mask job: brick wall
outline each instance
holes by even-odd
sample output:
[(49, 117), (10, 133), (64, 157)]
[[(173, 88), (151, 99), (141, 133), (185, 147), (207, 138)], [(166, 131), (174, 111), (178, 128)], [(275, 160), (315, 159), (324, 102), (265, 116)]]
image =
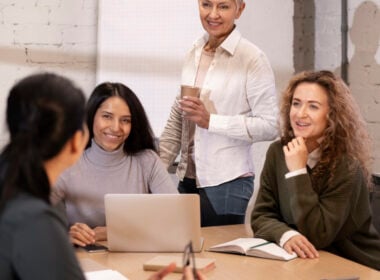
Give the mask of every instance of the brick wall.
[[(5, 131), (3, 127), (6, 97), (11, 86), (19, 79), (27, 74), (39, 71), (53, 71), (71, 78), (88, 94), (95, 85), (97, 22), (97, 0), (0, 0), (0, 115), (1, 131)], [(0, 134), (0, 144), (4, 143), (7, 138), (4, 132)]]
[[(368, 125), (369, 130), (373, 140), (373, 152), (374, 160), (373, 171), (380, 174), (380, 47), (380, 0), (363, 1), (363, 0), (348, 0), (349, 26), (349, 40), (348, 44), (349, 58), (348, 81), (352, 92), (360, 107), (362, 113)], [(341, 33), (340, 29), (341, 23), (341, 10), (340, 1), (322, 0), (315, 1), (316, 9), (316, 22), (315, 65), (317, 69), (329, 69), (340, 73), (341, 49)]]
[(314, 69), (315, 59), (315, 7), (314, 0), (294, 0), (294, 5), (293, 26), (294, 30), (293, 39), (293, 57), (294, 67), (295, 73), (305, 70), (309, 70)]
[(315, 4), (315, 69), (334, 69), (339, 66), (341, 53), (341, 33), (340, 29), (341, 13), (341, 1), (335, 0), (314, 0)]
[[(0, 0), (0, 132), (0, 147), (6, 138), (3, 126), (4, 120), (5, 100), (9, 89), (17, 79), (35, 71), (54, 71), (72, 78), (88, 94), (95, 84), (96, 60), (97, 16), (98, 0)], [(380, 69), (380, 57), (378, 31), (375, 27), (380, 25), (370, 21), (379, 16), (380, 0), (365, 1), (361, 0), (349, 0), (349, 19), (350, 29), (349, 40), (350, 68), (349, 73), (350, 83), (356, 98), (367, 121), (375, 144), (373, 152), (375, 160), (374, 171), (380, 173)], [(314, 63), (316, 69), (327, 69), (334, 70), (339, 72), (341, 48), (340, 37), (340, 0), (314, 0), (314, 15), (305, 14), (306, 18), (302, 18), (303, 23), (298, 25), (299, 29), (295, 28), (295, 32), (306, 32), (310, 38), (306, 42), (315, 41), (315, 51), (308, 49), (301, 49), (305, 39), (299, 34), (294, 36), (296, 46), (295, 53), (304, 55), (295, 62), (297, 69), (304, 67), (308, 68)], [(315, 16), (315, 34), (310, 33), (305, 24), (310, 16)], [(295, 7), (301, 9), (309, 5), (313, 5), (312, 1), (303, 1), (295, 0)], [(356, 47), (352, 40), (356, 35), (363, 36), (358, 40), (366, 43)], [(354, 18), (358, 18), (358, 22), (365, 22), (362, 27), (354, 22)], [(364, 2), (368, 8), (361, 8), (360, 12), (355, 13)], [(375, 38), (375, 43), (368, 44), (366, 40)], [(307, 57), (307, 52), (315, 58)]]

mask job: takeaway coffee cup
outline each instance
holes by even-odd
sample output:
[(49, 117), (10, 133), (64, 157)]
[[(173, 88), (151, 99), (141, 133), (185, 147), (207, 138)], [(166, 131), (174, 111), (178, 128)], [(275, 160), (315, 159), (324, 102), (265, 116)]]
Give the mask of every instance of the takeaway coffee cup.
[(181, 98), (185, 97), (183, 96), (187, 96), (198, 97), (199, 99), (201, 89), (197, 87), (194, 87), (185, 85), (181, 85)]

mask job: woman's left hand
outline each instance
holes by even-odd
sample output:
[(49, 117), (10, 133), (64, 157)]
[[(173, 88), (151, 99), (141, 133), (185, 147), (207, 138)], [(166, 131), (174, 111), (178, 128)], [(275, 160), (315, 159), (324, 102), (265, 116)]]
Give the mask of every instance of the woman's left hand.
[(287, 241), (284, 245), (284, 249), (290, 254), (294, 252), (301, 258), (305, 259), (306, 258), (311, 258), (311, 259), (320, 257), (319, 256), (318, 251), (317, 251), (312, 243), (310, 243), (308, 239), (304, 236), (299, 234), (294, 236)]
[(210, 118), (210, 114), (207, 110), (202, 101), (198, 98), (196, 97), (186, 96), (181, 100), (179, 100), (180, 107), (183, 111), (183, 113), (184, 119), (189, 120), (193, 122), (202, 128), (208, 129), (209, 125)]

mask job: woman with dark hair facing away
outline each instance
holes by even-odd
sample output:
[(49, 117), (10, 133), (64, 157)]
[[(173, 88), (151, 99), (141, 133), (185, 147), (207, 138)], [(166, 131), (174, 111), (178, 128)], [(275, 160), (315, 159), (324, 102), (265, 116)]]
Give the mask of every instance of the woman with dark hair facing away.
[(252, 228), (256, 237), (263, 238), (277, 243), (290, 253), (295, 251), (300, 258), (317, 258), (319, 249), (326, 250), (370, 267), (380, 270), (380, 237), (372, 222), (368, 190), (371, 186), (370, 157), (370, 142), (365, 123), (349, 90), (342, 80), (329, 71), (302, 72), (292, 79), (282, 97), (281, 110), (281, 140), (275, 142), (269, 147), (261, 177), (261, 185), (251, 219)]
[(52, 74), (36, 74), (23, 79), (12, 88), (7, 101), (6, 120), (10, 135), (10, 141), (5, 147), (0, 156), (0, 279), (84, 279), (68, 237), (65, 221), (50, 204), (49, 197), (51, 189), (60, 173), (78, 160), (88, 140), (88, 132), (84, 121), (85, 111), (85, 98), (81, 90), (75, 87), (68, 79)]
[(55, 199), (63, 199), (66, 207), (66, 211), (70, 227), (70, 236), (73, 243), (82, 246), (88, 245), (100, 240), (106, 240), (106, 234), (104, 204), (104, 195), (108, 193), (177, 193), (176, 187), (157, 154), (155, 148), (153, 134), (147, 117), (144, 108), (132, 90), (120, 83), (111, 83), (107, 82), (99, 85), (95, 88), (87, 103), (87, 122), (90, 134), (90, 139), (86, 149), (78, 163), (64, 172), (57, 182), (56, 188)]

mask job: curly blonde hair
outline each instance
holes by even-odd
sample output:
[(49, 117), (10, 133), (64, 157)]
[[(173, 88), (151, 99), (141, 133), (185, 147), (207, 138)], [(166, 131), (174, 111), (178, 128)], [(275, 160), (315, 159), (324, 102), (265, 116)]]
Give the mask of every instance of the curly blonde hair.
[(285, 144), (295, 137), (290, 122), (289, 116), (293, 97), (295, 90), (300, 83), (314, 83), (324, 88), (328, 96), (329, 110), (327, 123), (327, 127), (324, 132), (323, 139), (320, 144), (321, 154), (320, 162), (312, 173), (312, 177), (315, 178), (326, 172), (330, 173), (330, 179), (334, 176), (336, 165), (338, 160), (345, 156), (358, 161), (367, 180), (368, 186), (371, 187), (371, 172), (370, 172), (372, 160), (370, 155), (371, 149), (371, 141), (367, 129), (366, 124), (354, 99), (349, 89), (342, 79), (338, 77), (329, 71), (304, 71), (294, 76), (290, 81), (281, 99), (280, 112), (281, 141)]

